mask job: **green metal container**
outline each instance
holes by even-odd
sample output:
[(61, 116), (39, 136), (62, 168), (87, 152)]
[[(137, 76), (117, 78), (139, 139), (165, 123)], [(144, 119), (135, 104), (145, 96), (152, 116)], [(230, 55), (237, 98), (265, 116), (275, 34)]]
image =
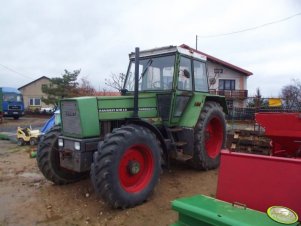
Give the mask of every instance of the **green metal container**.
[[(172, 209), (177, 211), (179, 215), (178, 221), (170, 226), (237, 226), (283, 226), (283, 224), (274, 221), (265, 213), (250, 209), (245, 207), (241, 205), (233, 204), (202, 195), (195, 195), (197, 196), (182, 198), (172, 201)], [(298, 221), (297, 223), (289, 225), (298, 225)]]

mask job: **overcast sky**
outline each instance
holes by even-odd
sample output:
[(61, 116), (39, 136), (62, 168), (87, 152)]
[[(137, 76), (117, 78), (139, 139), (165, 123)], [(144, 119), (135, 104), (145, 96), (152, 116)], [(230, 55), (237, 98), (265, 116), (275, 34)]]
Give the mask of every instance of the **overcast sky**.
[[(257, 26), (282, 19), (301, 12), (301, 0), (251, 0), (247, 1), (187, 0), (162, 0), (92, 1), (32, 0), (8, 1), (0, 0), (0, 86), (10, 86), (18, 88), (42, 76), (55, 77), (61, 75), (65, 69), (72, 71), (81, 68), (81, 76), (86, 76), (97, 89), (105, 88), (104, 79), (109, 78), (112, 73), (126, 72), (128, 64), (128, 53), (134, 51), (135, 46), (144, 49), (172, 45), (186, 44), (195, 47), (195, 35), (204, 36), (231, 32)], [(250, 71), (254, 74), (248, 78), (249, 95), (254, 95), (258, 86), (265, 97), (278, 96), (283, 85), (290, 84), (293, 78), (301, 79), (301, 14), (289, 20), (246, 32), (231, 35), (212, 38), (198, 38), (198, 49), (202, 51)]]

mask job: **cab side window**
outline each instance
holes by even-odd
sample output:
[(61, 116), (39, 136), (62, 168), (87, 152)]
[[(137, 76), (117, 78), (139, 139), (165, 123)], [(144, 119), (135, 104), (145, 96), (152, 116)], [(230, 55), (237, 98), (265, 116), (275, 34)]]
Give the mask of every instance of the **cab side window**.
[(181, 90), (186, 90), (191, 91), (192, 89), (192, 79), (191, 60), (185, 57), (181, 56), (180, 63), (179, 73), (178, 78), (178, 89)]
[(195, 87), (195, 91), (209, 92), (208, 91), (208, 82), (207, 78), (206, 71), (205, 63), (197, 61), (194, 61), (194, 69)]

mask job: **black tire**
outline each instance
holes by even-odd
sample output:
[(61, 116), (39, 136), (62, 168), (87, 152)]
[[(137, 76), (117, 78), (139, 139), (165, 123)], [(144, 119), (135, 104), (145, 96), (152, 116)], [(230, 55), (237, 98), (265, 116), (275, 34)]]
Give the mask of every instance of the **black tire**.
[(143, 127), (135, 125), (127, 125), (113, 131), (110, 135), (106, 136), (104, 142), (101, 142), (99, 146), (98, 151), (94, 153), (93, 160), (94, 161), (91, 167), (91, 177), (96, 193), (100, 195), (104, 200), (107, 203), (114, 208), (129, 208), (140, 204), (148, 198), (152, 192), (158, 181), (161, 170), (161, 147), (157, 139), (151, 131)]
[(25, 142), (24, 141), (22, 138), (19, 138), (17, 141), (17, 145), (19, 146), (23, 146)]
[(30, 138), (30, 145), (33, 146), (37, 144), (38, 142), (37, 143), (37, 138)]
[(60, 160), (58, 148), (58, 142), (57, 144), (58, 137), (61, 133), (61, 130), (59, 126), (54, 126), (45, 134), (44, 139), (40, 141), (37, 150), (37, 163), (40, 170), (46, 178), (56, 184), (61, 185), (70, 183), (78, 181), (84, 177), (87, 173), (80, 173), (74, 172), (64, 169), (60, 167)]
[(190, 163), (195, 168), (199, 170), (205, 170), (214, 169), (218, 167), (220, 163), (220, 153), (221, 149), (225, 147), (226, 133), (226, 126), (225, 117), (221, 107), (219, 103), (209, 101), (205, 103), (205, 105), (202, 110), (194, 132), (194, 154), (192, 159)]

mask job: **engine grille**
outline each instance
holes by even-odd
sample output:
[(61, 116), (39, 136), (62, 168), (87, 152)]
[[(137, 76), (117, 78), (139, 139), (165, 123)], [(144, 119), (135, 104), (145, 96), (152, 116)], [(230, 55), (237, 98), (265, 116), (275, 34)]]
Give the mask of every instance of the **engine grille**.
[(62, 101), (61, 105), (63, 129), (63, 133), (78, 135), (80, 136), (82, 132), (81, 129), (80, 116), (77, 107), (77, 102), (75, 101)]
[(11, 110), (21, 110), (21, 106), (13, 105), (9, 105), (8, 109)]

